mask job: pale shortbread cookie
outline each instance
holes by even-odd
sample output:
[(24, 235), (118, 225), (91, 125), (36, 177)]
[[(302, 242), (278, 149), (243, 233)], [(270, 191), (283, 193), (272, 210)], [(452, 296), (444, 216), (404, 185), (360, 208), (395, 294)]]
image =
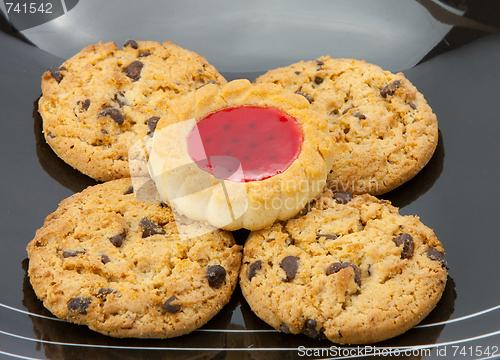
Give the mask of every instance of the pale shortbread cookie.
[[(44, 134), (47, 142), (58, 156), (73, 167), (96, 180), (103, 181), (130, 176), (129, 165), (129, 149), (136, 142), (153, 133), (158, 120), (168, 108), (167, 102), (172, 98), (190, 92), (207, 83), (225, 84), (226, 81), (206, 59), (191, 51), (182, 48), (169, 41), (162, 44), (150, 41), (138, 41), (128, 40), (120, 50), (113, 42), (90, 45), (73, 57), (63, 63), (61, 67), (48, 69), (42, 76), (42, 87), (43, 95), (39, 101), (39, 111), (42, 115)], [(133, 170), (138, 174), (147, 175), (147, 168)]]
[(400, 215), (397, 208), (368, 194), (354, 196), (349, 193), (334, 193), (329, 189), (315, 203), (305, 215), (283, 222), (278, 222), (265, 229), (251, 233), (244, 246), (244, 255), (240, 275), (240, 285), (244, 296), (255, 314), (276, 329), (285, 333), (301, 333), (316, 339), (326, 338), (339, 344), (368, 344), (391, 338), (404, 333), (425, 318), (439, 301), (445, 288), (447, 277), (447, 272), (443, 248), (432, 230), (421, 223), (417, 217)]
[[(179, 212), (195, 220), (206, 221), (214, 226), (228, 230), (244, 228), (251, 230), (262, 229), (277, 220), (284, 220), (294, 216), (309, 202), (323, 191), (330, 168), (334, 150), (333, 127), (328, 131), (327, 121), (323, 115), (310, 109), (310, 104), (304, 97), (286, 92), (277, 85), (269, 84), (252, 85), (248, 80), (235, 80), (222, 87), (210, 84), (173, 101), (168, 114), (160, 119), (153, 140), (153, 145), (149, 160), (150, 173), (156, 183), (161, 199), (175, 207)], [(255, 106), (261, 108), (275, 108), (287, 114), (296, 120), (302, 132), (302, 146), (298, 156), (285, 171), (263, 180), (243, 182), (215, 179), (209, 173), (202, 170), (193, 161), (188, 152), (187, 137), (195, 125), (207, 115), (219, 110), (246, 106)], [(262, 136), (281, 136), (274, 133)]]
[[(137, 200), (130, 179), (119, 179), (91, 187), (62, 201), (58, 209), (47, 217), (44, 224), (27, 247), (29, 262), (28, 274), (35, 293), (47, 309), (60, 318), (73, 323), (82, 324), (97, 332), (115, 337), (168, 338), (185, 334), (197, 329), (217, 314), (230, 299), (236, 286), (241, 262), (241, 246), (235, 244), (231, 233), (218, 230), (197, 237), (199, 224), (185, 219), (182, 223), (177, 221), (169, 207), (160, 203), (150, 203)], [(184, 235), (192, 232), (193, 236), (181, 237), (181, 230)]]
[[(277, 84), (289, 91), (301, 94), (311, 102), (311, 108), (315, 109), (328, 117), (330, 123), (335, 125), (333, 134), (338, 144), (335, 152), (333, 164), (328, 177), (328, 186), (339, 191), (350, 191), (357, 194), (368, 193), (375, 195), (382, 194), (395, 188), (414, 177), (427, 163), (433, 154), (438, 142), (438, 126), (436, 117), (422, 95), (401, 73), (395, 74), (363, 61), (348, 59), (333, 59), (327, 56), (313, 61), (302, 61), (283, 68), (271, 70), (255, 80), (256, 84), (265, 82)], [(343, 130), (342, 138), (338, 140), (337, 125)]]

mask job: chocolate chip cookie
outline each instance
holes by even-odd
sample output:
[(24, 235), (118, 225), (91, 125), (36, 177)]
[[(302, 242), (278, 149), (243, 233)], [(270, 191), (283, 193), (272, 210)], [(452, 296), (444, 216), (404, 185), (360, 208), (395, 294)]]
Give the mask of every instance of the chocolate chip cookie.
[(43, 226), (36, 232), (36, 236), (27, 246), (29, 261), (29, 278), (35, 292), (46, 308), (58, 317), (74, 323), (87, 325), (91, 329), (103, 334), (115, 337), (167, 338), (189, 333), (207, 322), (228, 302), (236, 286), (241, 260), (241, 246), (236, 245), (230, 233), (218, 230), (200, 235), (198, 229), (201, 225), (185, 219), (176, 218), (170, 208), (162, 203), (142, 202), (136, 199), (130, 179), (118, 179), (91, 187), (62, 201), (58, 209), (47, 217)]
[(330, 123), (341, 127), (342, 133), (340, 137), (335, 126), (332, 134), (337, 145), (336, 154), (328, 179), (328, 186), (339, 191), (350, 191), (356, 194), (369, 193), (373, 195), (383, 194), (399, 186), (413, 177), (425, 166), (432, 156), (438, 141), (438, 129), (437, 118), (424, 98), (402, 73), (394, 74), (368, 62), (349, 59), (333, 59), (329, 57), (322, 57), (314, 61), (302, 61), (283, 68), (271, 70), (254, 81), (257, 83), (270, 82), (303, 96), (311, 103), (311, 107), (328, 116)]
[[(45, 139), (57, 155), (70, 165), (96, 180), (103, 181), (130, 176), (128, 150), (136, 142), (153, 133), (159, 117), (163, 115), (168, 107), (168, 101), (177, 96), (188, 93), (208, 83), (223, 84), (227, 82), (206, 59), (191, 51), (182, 48), (168, 41), (163, 44), (150, 41), (140, 41), (128, 40), (120, 50), (113, 42), (90, 45), (58, 67), (47, 70), (42, 77), (42, 87), (43, 95), (39, 102), (39, 111), (42, 116)], [(147, 174), (147, 169), (134, 169), (135, 174)]]
[(440, 300), (447, 281), (447, 269), (442, 245), (432, 230), (421, 223), (417, 217), (400, 215), (397, 208), (368, 194), (335, 193), (328, 189), (312, 206), (306, 214), (284, 222), (278, 222), (265, 229), (251, 233), (245, 244), (243, 262), (240, 273), (240, 283), (243, 294), (255, 314), (282, 333), (302, 333), (315, 339), (326, 338), (339, 344), (368, 344), (391, 338), (404, 333), (425, 318)]

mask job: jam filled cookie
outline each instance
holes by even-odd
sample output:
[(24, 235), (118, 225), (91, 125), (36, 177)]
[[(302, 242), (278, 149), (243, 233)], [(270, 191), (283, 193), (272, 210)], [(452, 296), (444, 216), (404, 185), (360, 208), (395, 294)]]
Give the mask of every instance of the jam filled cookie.
[(329, 189), (319, 198), (305, 215), (283, 222), (278, 222), (265, 229), (251, 233), (245, 244), (243, 262), (240, 273), (240, 285), (244, 296), (255, 314), (274, 328), (284, 333), (303, 334), (316, 339), (326, 338), (339, 344), (368, 344), (391, 338), (404, 333), (428, 315), (441, 298), (447, 281), (447, 271), (442, 244), (438, 240), (433, 231), (421, 223), (417, 217), (400, 215), (397, 208), (368, 194), (334, 193)]
[(171, 103), (170, 112), (159, 121), (154, 137), (149, 162), (150, 173), (157, 186), (161, 200), (167, 202), (183, 215), (228, 230), (244, 228), (251, 230), (261, 229), (277, 220), (284, 220), (294, 216), (309, 202), (323, 191), (335, 147), (326, 119), (321, 113), (310, 110), (310, 104), (304, 97), (286, 92), (278, 86), (271, 84), (252, 85), (248, 80), (235, 80), (221, 87), (209, 84)]
[[(342, 135), (328, 178), (328, 186), (339, 191), (350, 191), (357, 194), (368, 193), (375, 195), (382, 194), (395, 188), (412, 178), (425, 166), (432, 156), (438, 141), (438, 126), (436, 117), (422, 95), (401, 73), (395, 74), (383, 70), (378, 66), (361, 61), (349, 59), (333, 59), (329, 57), (322, 57), (314, 61), (302, 61), (287, 67), (271, 70), (255, 80), (256, 84), (265, 82), (277, 84), (289, 91), (302, 95), (311, 103), (311, 108), (315, 109), (328, 117), (330, 123), (341, 127)], [(337, 126), (333, 134), (337, 138)]]
[[(42, 87), (43, 95), (39, 102), (39, 111), (42, 115), (44, 134), (47, 142), (58, 156), (70, 165), (96, 180), (103, 181), (129, 176), (129, 148), (137, 141), (154, 132), (158, 119), (165, 113), (167, 100), (194, 90), (207, 83), (225, 84), (226, 80), (201, 56), (168, 42), (161, 44), (150, 41), (140, 41), (128, 40), (120, 50), (114, 43), (100, 43), (88, 46), (75, 56), (63, 63), (61, 67), (48, 69), (42, 76)], [(147, 175), (147, 169), (136, 169), (135, 172)]]
[[(72, 323), (83, 324), (100, 333), (114, 337), (167, 338), (186, 334), (200, 327), (218, 313), (229, 300), (236, 286), (241, 262), (241, 246), (236, 245), (231, 233), (218, 230), (197, 237), (198, 224), (186, 220), (182, 223), (176, 221), (170, 208), (164, 204), (142, 202), (136, 199), (130, 179), (119, 179), (91, 187), (64, 200), (56, 211), (47, 217), (44, 224), (27, 247), (29, 262), (28, 274), (36, 295), (53, 314)], [(184, 234), (194, 234), (184, 239), (179, 235), (181, 227)]]

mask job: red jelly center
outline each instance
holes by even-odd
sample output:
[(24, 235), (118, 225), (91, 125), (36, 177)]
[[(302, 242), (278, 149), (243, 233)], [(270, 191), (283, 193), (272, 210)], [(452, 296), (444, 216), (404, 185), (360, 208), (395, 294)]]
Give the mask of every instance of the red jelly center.
[(246, 182), (262, 180), (284, 172), (300, 154), (303, 139), (303, 135), (298, 123), (293, 117), (276, 108), (264, 108), (253, 106), (245, 106), (225, 109), (211, 113), (197, 123), (187, 138), (189, 156), (197, 163), (198, 167), (220, 179), (226, 179), (237, 182)]

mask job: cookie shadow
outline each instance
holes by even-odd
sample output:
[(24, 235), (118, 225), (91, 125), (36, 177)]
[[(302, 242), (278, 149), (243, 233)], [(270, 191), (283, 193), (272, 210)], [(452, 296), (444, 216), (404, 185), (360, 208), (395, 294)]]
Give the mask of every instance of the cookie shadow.
[(39, 98), (34, 101), (33, 113), (35, 138), (36, 142), (36, 151), (39, 162), (44, 171), (52, 178), (65, 187), (75, 192), (79, 192), (90, 186), (98, 184), (97, 181), (85, 175), (72, 167), (59, 158), (47, 143), (43, 133), (43, 121), (38, 109)]
[(393, 205), (401, 209), (415, 201), (429, 190), (434, 184), (440, 176), (443, 170), (445, 153), (443, 138), (441, 131), (439, 129), (438, 136), (438, 143), (435, 151), (432, 157), (424, 168), (410, 180), (393, 190), (385, 194), (379, 196), (380, 198), (391, 201)]

